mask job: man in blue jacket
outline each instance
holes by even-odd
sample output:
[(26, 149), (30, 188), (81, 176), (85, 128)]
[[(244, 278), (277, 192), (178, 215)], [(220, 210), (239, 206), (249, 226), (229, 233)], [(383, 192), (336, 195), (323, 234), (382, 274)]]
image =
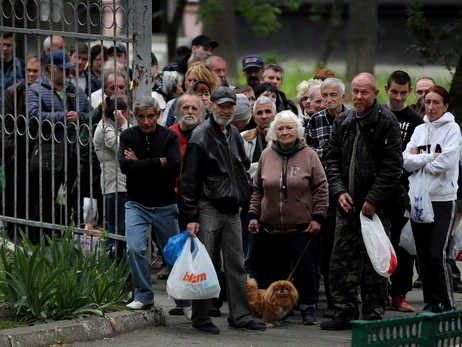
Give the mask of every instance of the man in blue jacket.
[[(89, 105), (88, 100), (83, 90), (69, 82), (69, 69), (74, 66), (69, 57), (64, 51), (59, 50), (47, 57), (47, 72), (41, 75), (37, 83), (30, 86), (28, 92), (29, 130), (35, 142), (30, 164), (31, 180), (38, 185), (42, 185), (42, 199), (35, 197), (37, 205), (34, 219), (46, 222), (65, 222), (61, 220), (53, 220), (53, 209), (56, 202), (57, 193), (62, 183), (66, 193), (66, 207), (63, 211), (66, 220), (71, 213), (71, 199), (69, 193), (76, 176), (77, 159), (75, 149), (77, 142), (77, 129), (85, 120), (89, 112)], [(42, 211), (42, 218), (38, 217)]]

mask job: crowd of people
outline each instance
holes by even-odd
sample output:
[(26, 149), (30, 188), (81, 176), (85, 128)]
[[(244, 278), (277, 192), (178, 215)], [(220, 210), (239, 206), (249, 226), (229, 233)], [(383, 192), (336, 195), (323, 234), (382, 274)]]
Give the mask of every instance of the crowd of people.
[[(266, 62), (256, 53), (242, 58), (242, 71), (247, 84), (234, 86), (228, 84), (226, 61), (212, 53), (220, 44), (204, 35), (197, 36), (185, 54), (159, 72), (156, 56), (152, 53), (152, 95), (137, 97), (132, 106), (131, 75), (125, 45), (87, 47), (79, 43), (66, 50), (62, 37), (54, 36), (45, 39), (43, 54), (26, 58), (26, 63), (13, 55), (14, 34), (0, 33), (3, 50), (0, 73), (0, 107), (5, 135), (3, 144), (7, 199), (18, 203), (6, 205), (6, 214), (21, 219), (60, 224), (55, 208), (58, 192), (64, 188), (61, 204), (76, 224), (82, 223), (84, 197), (96, 198), (100, 214), (93, 222), (113, 234), (125, 236), (127, 241), (109, 241), (116, 256), (127, 251), (135, 290), (133, 301), (126, 306), (137, 311), (154, 304), (146, 232), (150, 226), (159, 249), (163, 249), (169, 238), (184, 230), (204, 243), (227, 294), (230, 328), (255, 331), (266, 330), (266, 326), (252, 317), (246, 287), (248, 274), (263, 289), (278, 280), (291, 279), (299, 293), (298, 309), (303, 325), (315, 325), (318, 296), (322, 276), (328, 305), (322, 316), (330, 319), (319, 326), (325, 330), (349, 329), (351, 320), (360, 318), (358, 301), (362, 301), (361, 317), (367, 320), (381, 320), (386, 309), (414, 313), (405, 296), (414, 287), (422, 287), (426, 311), (441, 312), (455, 309), (453, 291), (462, 292), (460, 273), (448, 250), (456, 216), (461, 134), (453, 114), (449, 113), (449, 93), (428, 76), (415, 82), (416, 105), (405, 103), (413, 91), (411, 77), (401, 69), (391, 73), (384, 88), (389, 101), (381, 105), (377, 98), (380, 89), (374, 75), (364, 72), (352, 78), (350, 91), (334, 71), (323, 69), (297, 86), (298, 106), (281, 91), (285, 70), (279, 65)], [(389, 280), (377, 274), (370, 263), (361, 234), (360, 215), (378, 215), (395, 249), (399, 266)], [(411, 223), (418, 255), (414, 257), (399, 246), (401, 231), (408, 221), (406, 192), (425, 178), (434, 212), (434, 223)], [(211, 300), (178, 300), (169, 314), (186, 316), (196, 330), (212, 334), (221, 332), (210, 318), (221, 315), (222, 297)], [(39, 243), (41, 233), (52, 230), (27, 227), (29, 239)], [(168, 278), (170, 265), (165, 263), (158, 278)], [(343, 104), (348, 93), (353, 107)], [(420, 277), (413, 281), (414, 265)]]

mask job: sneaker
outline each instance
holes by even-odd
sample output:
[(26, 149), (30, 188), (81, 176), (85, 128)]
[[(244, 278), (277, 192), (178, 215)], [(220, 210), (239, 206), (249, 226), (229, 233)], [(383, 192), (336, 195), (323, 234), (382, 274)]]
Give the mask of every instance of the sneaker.
[(193, 328), (201, 332), (209, 334), (218, 334), (220, 333), (220, 329), (211, 322), (209, 322), (199, 326), (192, 325)]
[(349, 320), (341, 319), (343, 318), (334, 318), (331, 320), (323, 322), (319, 325), (322, 330), (336, 330), (334, 331), (351, 329), (351, 324)]
[(167, 268), (162, 268), (159, 272), (158, 271), (157, 278), (163, 280), (167, 280), (169, 276), (169, 272), (170, 273), (168, 269)]
[(183, 307), (182, 310), (183, 313), (186, 318), (190, 321), (191, 321), (192, 313), (192, 307), (190, 306), (186, 306), (188, 307)]
[(391, 310), (403, 312), (415, 312), (414, 308), (408, 303), (407, 304), (406, 297), (403, 295), (399, 295), (393, 298), (392, 297)]
[(336, 310), (334, 306), (328, 306), (326, 310), (323, 313), (323, 317), (326, 318), (334, 318), (335, 314), (336, 314)]
[(253, 319), (245, 324), (240, 326), (238, 326), (234, 323), (230, 322), (229, 324), (229, 328), (234, 329), (248, 331), (263, 331), (267, 328), (265, 324), (255, 322)]
[(140, 301), (136, 300), (126, 305), (126, 307), (127, 307), (134, 310), (140, 310), (148, 307), (153, 305), (154, 304), (153, 301), (148, 302), (144, 302), (144, 303)]
[(302, 311), (301, 310), (302, 320), (302, 324), (305, 325), (316, 325), (317, 323), (315, 316), (315, 308), (313, 307), (309, 307)]

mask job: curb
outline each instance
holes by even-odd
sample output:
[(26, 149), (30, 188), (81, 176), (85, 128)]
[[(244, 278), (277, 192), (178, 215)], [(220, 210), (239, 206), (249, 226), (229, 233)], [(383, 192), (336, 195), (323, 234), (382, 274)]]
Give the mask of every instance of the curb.
[(68, 344), (77, 342), (98, 340), (153, 326), (166, 326), (165, 314), (160, 306), (154, 306), (147, 310), (142, 310), (134, 312), (120, 311), (109, 313), (107, 315), (109, 319), (98, 317), (89, 317), (82, 320), (76, 320), (62, 321), (51, 323), (5, 330), (0, 331), (0, 347), (45, 347), (57, 344)]

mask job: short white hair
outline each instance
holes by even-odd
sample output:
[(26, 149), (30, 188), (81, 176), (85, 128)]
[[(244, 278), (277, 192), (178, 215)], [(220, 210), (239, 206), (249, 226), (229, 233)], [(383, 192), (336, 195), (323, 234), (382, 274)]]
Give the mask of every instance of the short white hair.
[(306, 80), (302, 81), (296, 88), (297, 92), (297, 98), (300, 100), (306, 92), (308, 92), (313, 86), (317, 85), (321, 85), (323, 81), (319, 79), (311, 79), (307, 81)]
[(276, 129), (278, 121), (288, 122), (292, 122), (296, 125), (298, 136), (300, 140), (304, 139), (304, 129), (301, 118), (300, 118), (291, 111), (287, 110), (277, 113), (273, 121), (270, 125), (268, 133), (268, 137), (273, 141), (277, 141)]

